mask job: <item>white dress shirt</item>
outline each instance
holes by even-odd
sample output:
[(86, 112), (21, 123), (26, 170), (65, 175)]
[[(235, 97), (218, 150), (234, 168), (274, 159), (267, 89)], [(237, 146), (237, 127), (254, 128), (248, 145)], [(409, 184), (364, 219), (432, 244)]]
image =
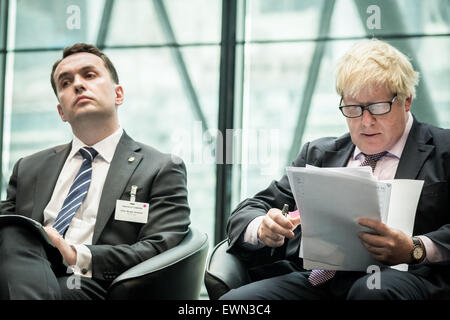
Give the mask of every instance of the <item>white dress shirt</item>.
[[(408, 112), (408, 119), (403, 134), (394, 146), (388, 150), (388, 153), (376, 163), (376, 166), (373, 174), (380, 180), (389, 180), (394, 179), (397, 168), (410, 131), (413, 123), (413, 118), (410, 112)], [(258, 237), (258, 229), (262, 222), (264, 216), (259, 216), (251, 221), (248, 225), (244, 234), (242, 244), (245, 248), (255, 250), (264, 246), (264, 244)], [(441, 250), (427, 236), (419, 236), (424, 244), (426, 252), (426, 259), (422, 262), (438, 262), (450, 258)], [(359, 167), (364, 161), (364, 156), (358, 147), (355, 147), (353, 155), (349, 160), (346, 167)]]
[[(88, 277), (92, 277), (91, 253), (86, 245), (91, 245), (101, 196), (106, 177), (114, 154), (119, 141), (123, 133), (123, 129), (121, 127), (111, 135), (92, 146), (98, 153), (92, 164), (92, 174), (90, 186), (87, 195), (79, 208), (75, 213), (70, 223), (64, 238), (77, 252), (76, 264), (72, 268), (75, 274), (77, 274)], [(82, 147), (87, 145), (80, 141), (75, 135), (72, 142), (72, 148), (64, 164), (57, 181), (50, 201), (44, 211), (44, 226), (52, 226), (59, 212), (68, 193), (73, 181), (81, 166), (83, 159), (78, 151)]]

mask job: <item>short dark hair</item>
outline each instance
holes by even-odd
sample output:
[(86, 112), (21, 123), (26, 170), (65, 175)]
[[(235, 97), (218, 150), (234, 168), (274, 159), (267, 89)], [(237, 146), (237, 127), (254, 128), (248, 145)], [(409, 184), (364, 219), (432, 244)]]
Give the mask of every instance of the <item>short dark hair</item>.
[(67, 57), (74, 54), (79, 53), (85, 52), (93, 54), (101, 58), (110, 74), (113, 81), (117, 84), (119, 83), (118, 75), (114, 66), (109, 58), (99, 49), (95, 46), (90, 44), (82, 43), (77, 43), (73, 45), (66, 47), (63, 51), (62, 58), (56, 61), (53, 66), (51, 74), (51, 84), (55, 95), (57, 95), (56, 84), (54, 80), (54, 74), (57, 67), (62, 60)]

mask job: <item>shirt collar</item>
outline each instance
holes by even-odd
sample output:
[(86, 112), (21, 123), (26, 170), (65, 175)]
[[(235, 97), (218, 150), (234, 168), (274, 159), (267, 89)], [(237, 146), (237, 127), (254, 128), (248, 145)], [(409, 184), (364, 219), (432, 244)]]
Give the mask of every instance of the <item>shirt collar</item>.
[[(117, 146), (121, 137), (123, 133), (123, 130), (120, 126), (114, 133), (100, 141), (90, 147), (94, 148), (98, 153), (107, 163), (111, 162)], [(81, 147), (86, 146), (80, 139), (75, 136), (73, 138), (71, 151), (69, 154), (68, 159), (70, 159), (76, 155)]]
[[(407, 139), (413, 123), (413, 118), (410, 112), (408, 112), (408, 119), (403, 133), (399, 140), (388, 150), (387, 149), (388, 153), (387, 156), (388, 156), (400, 159), (402, 153)], [(359, 158), (362, 154), (361, 150), (356, 146), (353, 155), (353, 160), (355, 160)]]

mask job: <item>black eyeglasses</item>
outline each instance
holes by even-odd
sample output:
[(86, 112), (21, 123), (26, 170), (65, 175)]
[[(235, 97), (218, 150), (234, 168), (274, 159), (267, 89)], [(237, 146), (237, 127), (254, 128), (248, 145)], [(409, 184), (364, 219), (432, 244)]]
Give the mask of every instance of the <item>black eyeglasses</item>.
[(365, 106), (359, 105), (351, 105), (341, 106), (343, 98), (341, 96), (340, 104), (339, 108), (344, 116), (350, 118), (355, 118), (359, 117), (363, 115), (364, 110), (368, 110), (371, 115), (383, 115), (388, 113), (391, 111), (391, 107), (397, 97), (396, 93), (391, 101), (385, 101), (373, 103)]

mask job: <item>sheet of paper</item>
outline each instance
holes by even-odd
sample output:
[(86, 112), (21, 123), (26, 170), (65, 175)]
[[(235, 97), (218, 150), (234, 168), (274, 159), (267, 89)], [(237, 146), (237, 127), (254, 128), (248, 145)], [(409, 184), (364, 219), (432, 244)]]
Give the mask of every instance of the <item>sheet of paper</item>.
[(358, 176), (343, 174), (330, 170), (313, 170), (305, 168), (288, 167), (287, 173), (300, 213), (302, 224), (302, 249), (305, 269), (320, 269), (365, 271), (368, 265), (381, 265), (369, 255), (357, 236), (358, 231), (370, 231), (357, 223), (359, 218), (364, 217), (380, 220), (381, 214), (379, 194), (389, 195), (391, 185)]
[[(348, 175), (357, 177), (370, 179), (375, 181), (379, 180), (373, 175), (372, 170), (369, 166), (357, 167), (332, 167), (322, 168), (306, 164), (307, 169), (327, 171), (332, 171), (338, 174)], [(379, 186), (378, 189), (379, 196), (378, 197), (380, 205), (381, 221), (386, 224), (388, 214), (390, 197), (390, 190)], [(390, 183), (390, 181), (381, 181), (386, 183)]]
[(399, 229), (409, 236), (412, 236), (415, 218), (415, 214), (424, 182), (423, 180), (418, 180), (399, 179), (395, 180), (384, 180), (381, 182), (386, 182), (392, 184), (391, 200), (389, 206), (389, 210), (387, 222), (388, 226)]
[(332, 171), (339, 174), (345, 174), (358, 177), (372, 179), (376, 180), (376, 179), (373, 175), (371, 168), (367, 166), (359, 167), (324, 167), (326, 168), (318, 167), (307, 164), (306, 167), (308, 169), (314, 170), (314, 169), (322, 171)]
[[(320, 168), (309, 166), (305, 168), (287, 167), (287, 174), (302, 221), (302, 238), (300, 250), (300, 255), (304, 260), (304, 268), (311, 269), (353, 270), (365, 271), (369, 265), (382, 265), (377, 261), (372, 259), (357, 237), (358, 231), (370, 231), (358, 225), (357, 220), (362, 217), (366, 217), (383, 221), (390, 227), (402, 230), (407, 235), (412, 236), (416, 209), (424, 181), (412, 180), (399, 180), (377, 181), (367, 169), (355, 168)], [(407, 264), (392, 267), (400, 270), (407, 270)]]
[[(391, 198), (389, 205), (389, 211), (387, 217), (387, 225), (392, 228), (398, 229), (404, 232), (407, 236), (412, 236), (415, 218), (415, 214), (419, 199), (423, 187), (424, 181), (420, 180), (396, 179), (398, 180), (382, 180), (392, 185)], [(400, 264), (391, 268), (403, 271), (408, 271), (408, 264)]]

